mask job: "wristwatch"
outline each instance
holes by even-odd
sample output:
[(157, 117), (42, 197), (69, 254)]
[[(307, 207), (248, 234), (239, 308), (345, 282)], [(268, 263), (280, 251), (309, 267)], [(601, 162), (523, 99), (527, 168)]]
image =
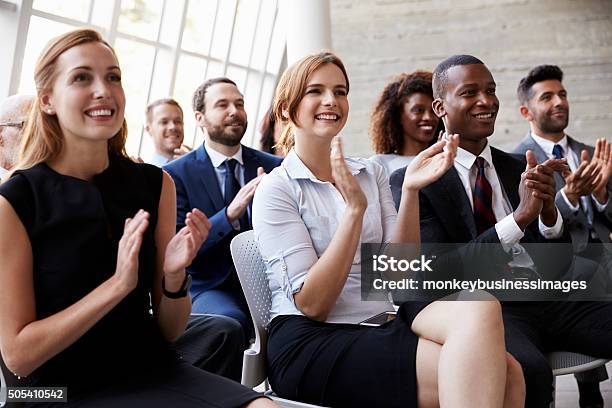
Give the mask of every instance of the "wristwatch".
[(163, 294), (167, 297), (171, 299), (177, 299), (181, 298), (186, 297), (189, 292), (192, 282), (192, 278), (190, 274), (186, 273), (185, 278), (181, 286), (178, 291), (174, 292), (168, 291), (165, 287), (165, 277), (162, 278), (162, 288)]

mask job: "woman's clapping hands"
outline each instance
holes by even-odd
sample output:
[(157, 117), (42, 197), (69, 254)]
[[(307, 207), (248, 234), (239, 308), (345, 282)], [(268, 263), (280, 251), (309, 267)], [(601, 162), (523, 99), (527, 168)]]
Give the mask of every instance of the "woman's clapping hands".
[(364, 193), (356, 179), (347, 166), (343, 153), (341, 140), (338, 135), (332, 140), (331, 149), (331, 158), (332, 176), (336, 187), (343, 197), (348, 207), (364, 211), (367, 207), (367, 199)]
[(433, 145), (428, 148), (417, 155), (407, 167), (402, 188), (405, 190), (419, 190), (440, 178), (453, 164), (459, 142), (459, 134), (448, 135), (448, 139), (441, 139)]
[(170, 276), (174, 274), (183, 276), (185, 268), (190, 265), (197, 252), (208, 235), (209, 231), (211, 227), (211, 223), (203, 212), (194, 208), (191, 212), (187, 213), (184, 227), (171, 239), (166, 248), (163, 270), (166, 276)]

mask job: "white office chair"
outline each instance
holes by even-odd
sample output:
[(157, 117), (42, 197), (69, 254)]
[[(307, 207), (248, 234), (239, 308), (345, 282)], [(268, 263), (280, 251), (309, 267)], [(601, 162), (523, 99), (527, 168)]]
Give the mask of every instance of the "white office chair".
[(550, 408), (555, 408), (555, 403), (556, 377), (561, 375), (572, 374), (589, 370), (604, 365), (610, 360), (597, 358), (577, 353), (562, 351), (549, 353), (549, 361), (554, 375), (553, 382), (553, 401), (550, 406)]
[[(268, 390), (266, 370), (266, 359), (267, 327), (269, 323), (269, 314), (271, 303), (271, 293), (268, 285), (265, 265), (261, 256), (252, 230), (237, 235), (231, 242), (231, 254), (251, 315), (255, 329), (256, 336), (255, 343), (244, 352), (241, 384), (252, 388), (265, 381), (266, 393), (282, 406), (290, 408), (307, 407), (317, 407), (309, 404), (283, 399), (276, 396)], [(609, 360), (596, 358), (576, 353), (560, 351), (551, 353), (549, 359), (554, 376), (569, 374), (585, 371), (606, 364)], [(552, 408), (555, 404), (553, 396)]]
[(272, 393), (267, 382), (266, 361), (267, 328), (270, 319), (271, 293), (268, 284), (265, 265), (259, 251), (253, 231), (247, 231), (236, 236), (231, 242), (230, 248), (233, 261), (247, 302), (255, 329), (256, 338), (254, 344), (244, 352), (241, 383), (245, 386), (252, 388), (260, 384), (265, 383), (266, 394), (283, 407), (290, 408), (321, 408), (318, 406), (280, 398)]
[(7, 397), (7, 386), (3, 373), (3, 369), (2, 358), (0, 354), (0, 408), (5, 406), (6, 405)]

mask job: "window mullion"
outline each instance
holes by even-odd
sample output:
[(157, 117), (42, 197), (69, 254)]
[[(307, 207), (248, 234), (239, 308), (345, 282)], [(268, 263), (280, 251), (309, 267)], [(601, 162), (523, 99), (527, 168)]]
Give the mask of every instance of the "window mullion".
[[(163, 0), (162, 5), (162, 10), (160, 16), (156, 41), (153, 58), (152, 65), (150, 72), (150, 78), (148, 84), (147, 96), (146, 98), (147, 104), (151, 102), (150, 100), (151, 96), (151, 92), (153, 85), (153, 81), (157, 63), (157, 59), (159, 51), (159, 47), (161, 40), (161, 35), (163, 28), (164, 18), (167, 4), (167, 0)], [(142, 125), (140, 133), (140, 137), (138, 147), (138, 155), (140, 158), (144, 136), (145, 129), (145, 125)]]
[(235, 4), (234, 12), (232, 22), (230, 34), (229, 42), (224, 62), (223, 73), (223, 75), (227, 75), (227, 68), (233, 41), (235, 28), (237, 13), (240, 0), (237, 0)]
[(110, 45), (114, 47), (117, 35), (118, 23), (121, 11), (121, 0), (115, 0), (114, 2), (112, 16), (110, 26), (108, 30), (108, 37), (107, 39)]
[[(276, 0), (274, 15), (272, 22), (272, 28), (269, 35), (268, 40), (268, 45), (262, 73), (260, 81), (258, 94), (259, 96), (256, 109), (256, 119), (259, 117), (263, 95), (262, 94), (265, 81), (267, 74), (267, 69), (270, 53), (271, 46), (273, 40), (274, 28), (277, 22), (278, 12), (278, 0)], [(251, 134), (251, 146), (253, 146), (256, 133), (255, 129)]]
[[(211, 55), (213, 42), (214, 41), (215, 31), (217, 23), (219, 10), (219, 4), (220, 0), (217, 0), (215, 7), (215, 16), (213, 20), (213, 24), (212, 26), (210, 39), (207, 50), (206, 61), (207, 61), (204, 73), (204, 79), (207, 79), (208, 71), (210, 63), (212, 59)], [(198, 134), (194, 135), (194, 143), (195, 141), (195, 136)]]
[(18, 30), (17, 32), (13, 63), (11, 74), (11, 79), (9, 85), (9, 95), (17, 94), (21, 77), (26, 45), (32, 11), (32, 6), (33, 0), (22, 0), (21, 9), (19, 16)]
[(186, 21), (188, 6), (190, 0), (185, 0), (183, 3), (183, 10), (181, 15), (181, 19), (180, 26), (176, 42), (174, 47), (172, 51), (172, 57), (173, 61), (171, 71), (171, 75), (169, 87), (169, 94), (173, 95), (176, 82), (176, 78), (178, 67), (178, 63), (181, 52), (182, 39)]

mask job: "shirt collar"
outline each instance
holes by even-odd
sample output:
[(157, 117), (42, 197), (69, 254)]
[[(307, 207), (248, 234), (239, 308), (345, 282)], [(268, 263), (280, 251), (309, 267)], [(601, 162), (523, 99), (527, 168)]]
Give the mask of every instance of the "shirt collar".
[(151, 164), (161, 167), (166, 164), (170, 162), (171, 160), (162, 155), (157, 152), (154, 152), (149, 162)]
[[(304, 164), (297, 154), (294, 149), (291, 149), (282, 163), (290, 178), (295, 179), (308, 179), (314, 182), (323, 183), (324, 182), (316, 178), (309, 168)], [(346, 163), (349, 170), (353, 175), (357, 175), (361, 170), (365, 168), (365, 165), (355, 160), (346, 157)]]
[(471, 170), (472, 167), (478, 156), (483, 158), (492, 168), (492, 157), (491, 150), (488, 140), (486, 145), (480, 154), (477, 156), (466, 150), (459, 147), (457, 149), (457, 154), (455, 160), (456, 164), (457, 163), (468, 170)]
[(540, 136), (531, 131), (531, 135), (534, 140), (544, 151), (547, 155), (552, 156), (553, 154), (553, 149), (556, 144), (560, 145), (566, 155), (568, 152), (568, 140), (567, 135), (564, 134), (563, 138), (559, 142), (555, 143)]
[(232, 158), (237, 160), (242, 166), (243, 164), (242, 147), (241, 143), (238, 150), (232, 157), (228, 157), (221, 153), (211, 148), (204, 142), (204, 147), (214, 167), (216, 168), (220, 166), (227, 160)]
[(7, 174), (8, 174), (9, 171), (6, 169), (0, 166), (0, 177), (2, 177)]

